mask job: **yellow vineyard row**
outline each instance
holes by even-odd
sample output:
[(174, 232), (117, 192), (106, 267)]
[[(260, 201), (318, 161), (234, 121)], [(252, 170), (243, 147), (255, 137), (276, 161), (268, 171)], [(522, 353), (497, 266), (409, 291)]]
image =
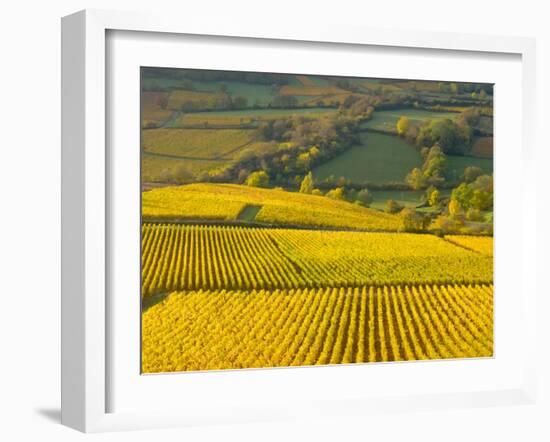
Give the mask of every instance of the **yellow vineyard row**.
[(454, 283), (492, 283), (492, 258), (456, 245), (432, 235), (306, 230), (248, 228), (243, 227), (144, 224), (142, 228), (142, 296), (177, 290), (216, 289), (260, 289), (326, 287), (352, 287), (364, 285)]
[(262, 367), (295, 366), (409, 360), (479, 357), (490, 357), (493, 353), (493, 284), (471, 285), (439, 285), (301, 289), (265, 291), (202, 291), (174, 292), (163, 301), (147, 309), (142, 316), (142, 369), (145, 373)]

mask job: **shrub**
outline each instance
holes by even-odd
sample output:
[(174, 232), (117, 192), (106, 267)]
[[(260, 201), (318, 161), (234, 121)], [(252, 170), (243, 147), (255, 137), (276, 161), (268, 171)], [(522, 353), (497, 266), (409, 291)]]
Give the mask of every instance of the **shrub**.
[(246, 180), (246, 184), (249, 186), (254, 187), (268, 187), (269, 183), (269, 178), (268, 174), (264, 171), (257, 171), (251, 173)]
[(403, 208), (398, 202), (392, 199), (387, 200), (384, 212), (392, 214), (399, 213)]

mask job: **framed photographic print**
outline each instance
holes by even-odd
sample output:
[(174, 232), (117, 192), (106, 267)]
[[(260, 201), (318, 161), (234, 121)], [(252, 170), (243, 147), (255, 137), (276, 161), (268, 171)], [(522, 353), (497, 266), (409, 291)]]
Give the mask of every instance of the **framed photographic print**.
[[(534, 211), (528, 189), (535, 146), (530, 132), (534, 93), (533, 42), (527, 39), (340, 29), (321, 35), (311, 28), (286, 35), (267, 28), (215, 29), (202, 23), (184, 27), (169, 18), (86, 10), (63, 20), (63, 423), (83, 431), (192, 425), (401, 410), (532, 402), (535, 386), (530, 358), (536, 290), (528, 263), (534, 247)], [(524, 177), (522, 187), (509, 178), (519, 173)], [(514, 211), (510, 199), (526, 209)]]
[(493, 356), (493, 84), (485, 84), (207, 70), (141, 68), (142, 364), (143, 373), (296, 366)]

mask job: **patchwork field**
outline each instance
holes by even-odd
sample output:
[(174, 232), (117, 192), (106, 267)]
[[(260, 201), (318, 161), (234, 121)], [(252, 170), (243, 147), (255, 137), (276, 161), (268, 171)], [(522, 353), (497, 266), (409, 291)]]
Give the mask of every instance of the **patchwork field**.
[[(451, 83), (309, 75), (141, 68), (141, 87), (141, 267), (142, 373), (146, 373), (482, 357), (493, 356), (493, 237), (476, 235), (492, 232), (492, 189), (453, 195), (465, 207), (479, 207), (479, 212), (457, 217), (449, 200), (468, 166), (479, 166), (487, 175), (492, 173), (493, 140), (492, 93), (489, 85), (471, 85), (462, 91), (485, 90), (479, 94), (462, 93)], [(457, 119), (474, 138), (469, 156), (433, 155), (424, 161), (411, 139), (397, 136), (396, 123), (404, 115), (415, 126), (428, 119)], [(433, 128), (433, 139), (440, 139), (445, 153), (451, 152), (459, 136), (454, 127)], [(426, 186), (435, 183), (440, 187), (440, 204), (425, 205)], [(410, 210), (394, 214), (384, 212), (389, 199)], [(423, 168), (409, 185), (422, 190), (406, 190), (405, 177), (415, 168)], [(469, 106), (475, 106), (481, 118), (462, 119), (460, 114)], [(371, 207), (364, 207), (366, 188), (372, 195)], [(293, 119), (282, 124), (266, 125), (266, 121)], [(288, 191), (301, 184), (302, 192)]]
[(326, 227), (356, 229), (394, 231), (400, 228), (401, 223), (398, 217), (343, 201), (335, 200), (325, 197), (273, 189), (265, 189), (229, 184), (213, 184), (205, 183), (155, 189), (142, 193), (142, 215), (145, 220), (217, 220), (236, 221), (244, 208), (249, 205), (262, 206), (254, 221), (260, 223), (293, 226)]
[(397, 136), (375, 133), (361, 133), (362, 144), (352, 147), (328, 162), (317, 167), (313, 172), (316, 179), (320, 181), (332, 176), (338, 177), (342, 176), (357, 184), (366, 182), (379, 183), (404, 182), (405, 177), (411, 169), (422, 165), (422, 160), (416, 149)]
[(389, 361), (454, 358), (489, 357), (493, 355), (493, 284), (473, 285), (452, 284), (448, 285), (415, 285), (372, 287), (236, 291), (231, 290), (174, 292), (163, 301), (143, 312), (142, 319), (142, 369), (144, 373), (317, 365)]

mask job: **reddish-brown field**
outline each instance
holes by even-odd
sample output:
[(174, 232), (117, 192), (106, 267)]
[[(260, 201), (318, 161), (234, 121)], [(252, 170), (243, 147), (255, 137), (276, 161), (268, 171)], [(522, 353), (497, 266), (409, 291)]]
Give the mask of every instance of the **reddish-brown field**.
[(493, 137), (481, 137), (476, 139), (472, 148), (471, 155), (482, 158), (493, 158)]

